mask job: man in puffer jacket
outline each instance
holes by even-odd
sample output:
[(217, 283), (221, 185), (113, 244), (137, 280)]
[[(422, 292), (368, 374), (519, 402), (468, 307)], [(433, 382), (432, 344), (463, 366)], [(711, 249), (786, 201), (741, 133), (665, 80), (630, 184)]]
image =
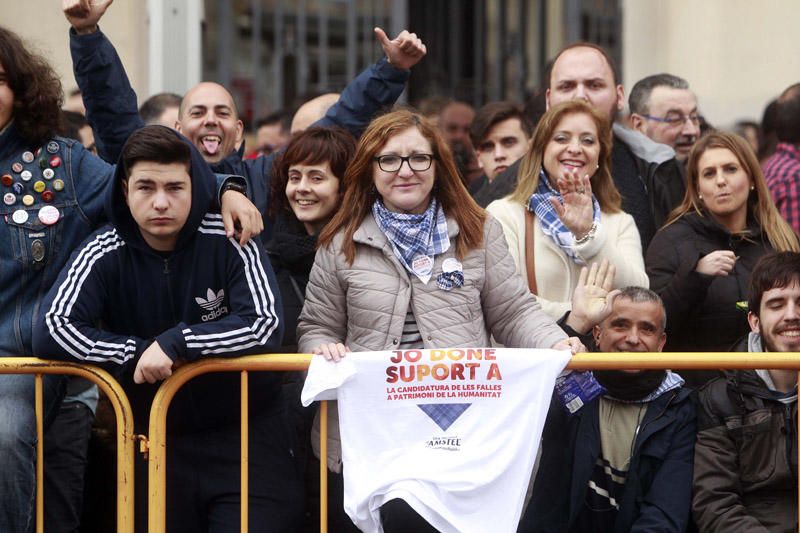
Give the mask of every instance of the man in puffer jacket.
[[(762, 532), (790, 532), (798, 529), (797, 492), (797, 375), (795, 370), (759, 370), (726, 371), (726, 376), (712, 381), (699, 391), (698, 436), (695, 452), (693, 515), (701, 532), (733, 531)], [(752, 352), (800, 352), (800, 253), (785, 252), (764, 256), (754, 268), (751, 279), (748, 318), (752, 331), (740, 344), (740, 350)]]

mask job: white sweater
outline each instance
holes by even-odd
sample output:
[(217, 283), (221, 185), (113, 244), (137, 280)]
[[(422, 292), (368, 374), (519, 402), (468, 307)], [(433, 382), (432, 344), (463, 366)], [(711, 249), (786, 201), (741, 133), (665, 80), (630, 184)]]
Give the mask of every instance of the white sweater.
[[(645, 270), (639, 234), (632, 217), (625, 212), (611, 214), (601, 213), (599, 225), (595, 237), (585, 243), (574, 247), (576, 254), (584, 260), (587, 265), (606, 259), (616, 267), (615, 288), (630, 286), (649, 287), (649, 281)], [(534, 265), (539, 301), (544, 311), (557, 320), (570, 309), (572, 293), (578, 282), (581, 267), (565, 254), (542, 230), (539, 220), (534, 220)], [(492, 202), (486, 210), (501, 223), (510, 251), (520, 273), (527, 283), (527, 274), (525, 266), (525, 206), (505, 198)]]

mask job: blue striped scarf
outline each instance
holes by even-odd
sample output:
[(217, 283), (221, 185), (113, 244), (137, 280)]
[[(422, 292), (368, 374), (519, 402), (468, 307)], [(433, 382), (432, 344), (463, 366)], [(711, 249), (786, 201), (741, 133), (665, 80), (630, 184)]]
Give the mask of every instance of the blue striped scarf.
[[(450, 245), (446, 220), (443, 211), (434, 197), (423, 214), (408, 214), (392, 212), (385, 208), (381, 199), (377, 199), (372, 206), (372, 212), (376, 222), (391, 244), (395, 254), (406, 269), (426, 284), (432, 276), (432, 268), (435, 255), (440, 254), (448, 250)], [(431, 267), (414, 270), (413, 266), (415, 259), (422, 264), (426, 263)]]
[[(549, 199), (554, 196), (564, 203), (560, 193), (550, 185), (545, 171), (541, 168), (539, 182), (536, 190), (529, 200), (527, 208), (534, 213), (540, 222), (543, 233), (552, 239), (559, 248), (578, 265), (584, 265), (585, 261), (580, 258), (573, 249), (575, 237), (558, 216)], [(596, 197), (592, 193), (593, 209), (593, 219), (596, 224), (600, 224), (600, 207)]]

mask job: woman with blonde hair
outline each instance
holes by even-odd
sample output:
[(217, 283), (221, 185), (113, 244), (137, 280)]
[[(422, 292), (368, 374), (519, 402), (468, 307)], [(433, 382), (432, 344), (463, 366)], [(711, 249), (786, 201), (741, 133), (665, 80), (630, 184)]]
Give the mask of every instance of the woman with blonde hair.
[(610, 173), (611, 131), (608, 121), (587, 103), (579, 100), (572, 100), (552, 107), (544, 114), (533, 135), (530, 149), (521, 162), (517, 187), (512, 194), (489, 205), (486, 210), (500, 221), (512, 255), (520, 272), (546, 312), (557, 319), (570, 310), (570, 300), (579, 278), (581, 267), (605, 259), (616, 268), (615, 288), (626, 286), (647, 286), (639, 234), (632, 217), (620, 210), (621, 200)]
[(646, 264), (651, 286), (663, 299), (668, 317), (667, 349), (674, 351), (726, 351), (741, 337), (750, 331), (747, 321), (747, 290), (753, 266), (761, 256), (773, 251), (799, 251), (797, 238), (773, 204), (757, 159), (748, 143), (738, 135), (722, 132), (713, 132), (699, 139), (690, 153), (687, 166), (687, 190), (683, 201), (673, 212), (664, 227), (656, 234), (647, 251)]
[[(299, 351), (317, 353), (337, 362), (346, 352), (488, 346), (490, 333), (508, 347), (582, 349), (578, 339), (569, 339), (528, 292), (509, 254), (500, 225), (472, 200), (458, 175), (452, 154), (437, 130), (423, 117), (408, 110), (397, 110), (374, 120), (361, 138), (354, 158), (346, 171), (343, 205), (319, 235), (317, 255), (313, 266), (298, 327)], [(382, 507), (382, 517), (388, 511), (391, 517), (385, 525), (386, 531), (430, 531), (429, 527), (403, 500), (392, 500)], [(338, 416), (331, 417), (332, 441), (329, 445), (328, 467), (337, 472), (341, 470), (341, 449), (338, 443)]]

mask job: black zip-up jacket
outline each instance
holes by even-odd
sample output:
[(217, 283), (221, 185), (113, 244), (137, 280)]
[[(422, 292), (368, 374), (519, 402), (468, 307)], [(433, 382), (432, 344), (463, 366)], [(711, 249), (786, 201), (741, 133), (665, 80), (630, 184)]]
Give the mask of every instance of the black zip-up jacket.
[[(774, 250), (756, 222), (749, 223), (747, 236), (732, 234), (706, 214), (702, 216), (692, 212), (683, 216), (657, 233), (647, 251), (645, 265), (650, 281), (650, 288), (660, 295), (664, 303), (668, 318), (666, 351), (727, 351), (744, 335), (750, 331), (745, 310), (737, 308), (737, 302), (746, 302), (748, 295), (748, 286), (753, 267), (759, 258)], [(695, 270), (701, 258), (717, 250), (731, 250), (738, 258), (729, 276), (712, 276), (699, 273)]]
[[(272, 270), (257, 238), (243, 246), (226, 237), (220, 215), (207, 212), (213, 201), (213, 174), (199, 153), (186, 139), (169, 129), (191, 148), (192, 205), (188, 219), (180, 232), (175, 249), (167, 254), (156, 252), (145, 243), (125, 201), (121, 184), (121, 164), (118, 168), (105, 207), (111, 224), (95, 232), (75, 251), (42, 304), (34, 332), (34, 351), (41, 356), (96, 364), (115, 373), (131, 399), (139, 428), (145, 424), (156, 385), (135, 385), (132, 380), (133, 371), (143, 351), (155, 340), (172, 360), (192, 361), (205, 357), (227, 357), (268, 352), (280, 346), (282, 335), (281, 303)], [(170, 427), (172, 431), (189, 431), (239, 423), (238, 376), (219, 374), (194, 378), (177, 397), (171, 410)], [(251, 386), (251, 409), (256, 413), (267, 408), (277, 389), (274, 375), (258, 374)]]
[(786, 405), (778, 400), (780, 393), (771, 391), (754, 370), (725, 371), (725, 377), (714, 380), (699, 391), (698, 432), (695, 454), (693, 516), (701, 532), (736, 532), (761, 533), (796, 532), (798, 527), (797, 490), (797, 400)]
[(266, 251), (276, 277), (282, 298), (285, 329), (282, 352), (293, 353), (297, 351), (297, 343), (296, 330), (299, 316), (304, 305), (306, 288), (309, 279), (309, 275), (315, 260), (317, 236), (308, 234), (303, 225), (292, 213), (282, 212), (276, 217), (271, 239), (265, 244)]
[[(692, 462), (696, 429), (696, 413), (689, 389), (681, 388), (664, 393), (650, 403), (638, 431), (613, 533), (646, 532), (684, 532), (688, 526), (691, 498)], [(556, 394), (552, 399), (542, 438), (542, 453), (530, 503), (520, 524), (519, 533), (564, 533), (570, 531), (583, 507), (589, 480), (601, 451), (599, 420), (599, 398), (593, 399), (572, 416), (568, 415)]]

